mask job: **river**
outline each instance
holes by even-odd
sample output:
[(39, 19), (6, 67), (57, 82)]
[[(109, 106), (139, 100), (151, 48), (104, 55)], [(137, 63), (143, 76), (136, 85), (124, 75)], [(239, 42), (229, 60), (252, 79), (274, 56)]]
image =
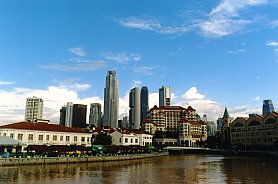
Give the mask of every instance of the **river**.
[(0, 183), (37, 184), (50, 184), (54, 183), (63, 184), (86, 184), (103, 183), (108, 184), (112, 183), (127, 184), (135, 184), (139, 183), (148, 184), (163, 184), (186, 183), (194, 184), (197, 183), (244, 183), (253, 184), (278, 183), (278, 160), (273, 159), (261, 158), (233, 157), (229, 157), (205, 155), (177, 155), (173, 156), (166, 156), (162, 157), (128, 161), (93, 163), (62, 164), (56, 165), (15, 166), (11, 167), (0, 167)]

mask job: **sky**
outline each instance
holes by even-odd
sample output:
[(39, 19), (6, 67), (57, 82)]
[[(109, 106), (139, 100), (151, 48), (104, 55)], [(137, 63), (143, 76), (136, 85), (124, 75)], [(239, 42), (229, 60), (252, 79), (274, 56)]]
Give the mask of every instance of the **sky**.
[(196, 109), (198, 114), (202, 115), (206, 114), (209, 120), (215, 120), (222, 115), (226, 106), (231, 116), (247, 116), (251, 113), (261, 114), (263, 99), (272, 99), (274, 106), (278, 109), (278, 89), (277, 85), (278, 69), (278, 0), (205, 0), (201, 1), (191, 0), (165, 0), (161, 1), (151, 0), (96, 0), (84, 1), (70, 0), (26, 1), (16, 0), (6, 1), (0, 0), (0, 124), (7, 124), (24, 120), (26, 98), (36, 96), (44, 99), (44, 119), (49, 119), (53, 123), (59, 123), (59, 109), (68, 102), (87, 104), (94, 103), (103, 103), (105, 79), (108, 70), (115, 70), (119, 82), (120, 110), (120, 118), (128, 114), (128, 94), (131, 88), (138, 86), (147, 86), (150, 93), (150, 108), (158, 103), (158, 89), (162, 86), (171, 86), (172, 97), (171, 104), (187, 107), (189, 105)]

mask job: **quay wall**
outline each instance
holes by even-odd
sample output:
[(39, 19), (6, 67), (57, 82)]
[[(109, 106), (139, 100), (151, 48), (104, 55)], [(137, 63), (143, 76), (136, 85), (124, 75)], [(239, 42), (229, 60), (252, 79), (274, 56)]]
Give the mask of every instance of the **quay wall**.
[(0, 166), (5, 166), (24, 165), (28, 165), (47, 164), (51, 164), (72, 163), (93, 162), (119, 161), (130, 160), (139, 159), (150, 158), (155, 157), (166, 156), (170, 154), (167, 152), (163, 152), (161, 153), (140, 154), (136, 155), (125, 155), (105, 156), (91, 156), (71, 157), (40, 157), (20, 158), (0, 158)]

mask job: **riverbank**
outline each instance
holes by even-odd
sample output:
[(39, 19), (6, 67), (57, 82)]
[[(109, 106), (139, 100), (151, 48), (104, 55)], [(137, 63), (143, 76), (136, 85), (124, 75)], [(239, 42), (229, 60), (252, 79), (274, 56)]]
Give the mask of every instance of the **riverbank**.
[(217, 149), (213, 149), (206, 148), (202, 149), (182, 149), (168, 150), (170, 155), (174, 155), (193, 154), (199, 154), (214, 155), (233, 156), (244, 156), (261, 157), (278, 157), (278, 153), (277, 152), (269, 151), (260, 151), (242, 150), (235, 150)]
[(170, 154), (167, 152), (162, 152), (160, 153), (141, 154), (135, 155), (123, 155), (103, 156), (94, 156), (74, 157), (41, 157), (21, 158), (0, 158), (0, 166), (5, 166), (24, 165), (28, 165), (47, 164), (52, 164), (73, 163), (77, 163), (92, 162), (96, 162), (117, 161), (121, 161), (128, 160), (141, 159), (148, 158), (166, 156)]

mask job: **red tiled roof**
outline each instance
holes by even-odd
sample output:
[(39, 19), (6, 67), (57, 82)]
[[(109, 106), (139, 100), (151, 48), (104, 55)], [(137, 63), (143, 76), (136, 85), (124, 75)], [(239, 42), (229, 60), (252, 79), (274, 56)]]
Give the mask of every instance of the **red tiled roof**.
[(194, 125), (198, 124), (202, 125), (206, 125), (208, 123), (204, 122), (200, 121), (201, 122), (194, 122), (192, 121), (189, 123), (193, 125), (196, 124)]
[(46, 131), (63, 132), (70, 132), (81, 133), (85, 133), (86, 131), (86, 130), (82, 128), (78, 128), (66, 127), (62, 125), (53, 124), (43, 123), (25, 122), (20, 122), (16, 123), (5, 125), (0, 126), (0, 128), (13, 129), (20, 129), (29, 130)]
[(192, 111), (197, 111), (194, 109), (190, 106), (188, 106), (187, 110)]

